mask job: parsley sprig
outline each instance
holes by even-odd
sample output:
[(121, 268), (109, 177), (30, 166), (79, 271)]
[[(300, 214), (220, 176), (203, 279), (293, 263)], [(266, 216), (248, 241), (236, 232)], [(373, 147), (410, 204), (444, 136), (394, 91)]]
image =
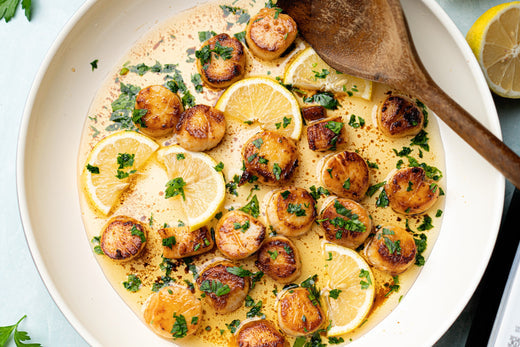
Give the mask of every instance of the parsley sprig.
[[(6, 23), (12, 19), (16, 13), (19, 3), (20, 5), (20, 0), (4, 0), (0, 2), (0, 21), (3, 17)], [(22, 0), (21, 6), (25, 13), (26, 19), (30, 22), (32, 13), (32, 0)]]
[(16, 346), (35, 347), (41, 347), (41, 344), (37, 343), (25, 343), (22, 341), (27, 341), (31, 340), (31, 339), (27, 332), (18, 329), (19, 324), (28, 316), (24, 315), (17, 323), (13, 325), (0, 327), (0, 346), (6, 346), (9, 339), (14, 330), (14, 334), (13, 338)]

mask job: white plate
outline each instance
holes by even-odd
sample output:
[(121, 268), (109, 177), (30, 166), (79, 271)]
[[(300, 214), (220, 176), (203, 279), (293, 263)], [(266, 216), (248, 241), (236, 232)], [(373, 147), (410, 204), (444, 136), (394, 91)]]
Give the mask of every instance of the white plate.
[[(64, 29), (50, 51), (35, 80), (22, 121), (18, 147), (17, 180), (20, 211), (29, 246), (40, 273), (50, 293), (66, 317), (83, 337), (92, 345), (172, 345), (157, 337), (145, 327), (110, 286), (94, 257), (84, 231), (79, 208), (76, 175), (79, 140), (90, 103), (107, 74), (136, 40), (157, 23), (190, 6), (191, 2), (179, 0), (102, 0), (86, 2)], [(443, 334), (461, 312), (479, 282), (493, 248), (501, 217), (505, 183), (503, 177), (472, 150), (441, 122), (441, 134), (446, 153), (446, 204), (442, 229), (432, 253), (413, 287), (398, 306), (381, 324), (357, 341), (354, 345), (371, 345), (383, 341), (388, 345), (431, 345)], [(402, 0), (417, 49), (432, 77), (463, 106), (499, 137), (500, 131), (498, 119), (491, 96), (477, 63), (459, 31), (434, 0)], [(89, 62), (98, 58), (101, 67), (93, 74)]]

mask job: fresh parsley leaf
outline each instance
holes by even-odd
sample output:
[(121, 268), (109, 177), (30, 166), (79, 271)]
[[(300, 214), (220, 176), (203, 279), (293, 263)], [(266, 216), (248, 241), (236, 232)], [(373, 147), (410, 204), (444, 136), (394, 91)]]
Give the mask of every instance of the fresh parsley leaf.
[(166, 238), (162, 239), (162, 245), (171, 249), (176, 244), (176, 240), (175, 236), (173, 236)]
[(418, 234), (419, 238), (414, 238), (415, 243), (417, 248), (417, 251), (415, 265), (422, 266), (425, 264), (425, 260), (423, 255), (421, 254), (426, 250), (427, 244), (427, 236), (424, 234)]
[(120, 83), (120, 89), (121, 93), (118, 98), (111, 103), (112, 112), (110, 118), (114, 123), (110, 125), (105, 129), (108, 131), (113, 131), (123, 129), (133, 130), (137, 130), (132, 119), (135, 103), (135, 99), (140, 90), (140, 87), (129, 84)]
[(250, 277), (254, 274), (250, 271), (237, 266), (234, 267), (227, 267), (226, 270), (227, 272), (242, 278), (245, 277)]
[(367, 289), (372, 283), (369, 270), (361, 269), (359, 276), (359, 278), (365, 278), (366, 280), (367, 281), (363, 280), (360, 281), (361, 287), (363, 289)]
[[(20, 0), (2, 0), (0, 3), (0, 20), (3, 18), (7, 24), (14, 16), (18, 7)], [(30, 21), (31, 19), (31, 13), (32, 9), (30, 0), (22, 0), (22, 9), (24, 9), (26, 18)]]
[(132, 274), (131, 274), (129, 275), (128, 276), (127, 281), (123, 282), (123, 284), (124, 288), (131, 292), (138, 292), (141, 286), (141, 280), (136, 275)]
[(182, 177), (177, 177), (167, 182), (165, 186), (167, 187), (165, 191), (165, 199), (166, 199), (179, 195), (183, 196), (182, 197), (184, 201), (185, 199), (184, 187), (186, 186), (186, 182), (184, 181)]
[(217, 34), (216, 32), (212, 31), (200, 31), (199, 30), (198, 35), (200, 42), (202, 42), (206, 41), (214, 36), (218, 35)]
[(144, 232), (141, 230), (134, 224), (131, 229), (131, 235), (135, 236), (139, 236), (142, 243), (146, 242), (146, 238)]
[(95, 174), (99, 174), (100, 172), (99, 167), (90, 165), (91, 164), (87, 164), (86, 167), (86, 168), (90, 173)]
[(230, 332), (234, 334), (235, 333), (237, 329), (240, 324), (240, 320), (236, 319), (231, 322), (232, 323), (227, 324), (227, 323), (225, 324), (226, 326), (230, 331)]
[(333, 94), (329, 92), (317, 92), (317, 93), (313, 95), (310, 97), (304, 97), (303, 100), (306, 103), (316, 103), (322, 106), (327, 109), (336, 110), (340, 105), (337, 99), (335, 99)]
[(427, 214), (423, 216), (423, 221), (417, 228), (418, 231), (424, 231), (429, 230), (433, 228), (432, 222), (432, 218), (428, 215)]
[(98, 68), (98, 64), (97, 66), (99, 60), (97, 59), (96, 59), (91, 62), (90, 63), (92, 71), (93, 71)]
[(314, 306), (320, 305), (319, 299), (320, 297), (320, 290), (317, 286), (317, 280), (318, 276), (319, 275), (315, 274), (302, 282), (301, 285), (302, 288), (306, 288), (309, 292), (309, 298), (313, 304)]
[(28, 347), (41, 347), (41, 344), (37, 343), (25, 343), (22, 341), (27, 341), (31, 339), (27, 332), (18, 329), (19, 324), (28, 316), (24, 315), (16, 324), (9, 326), (0, 327), (0, 346), (6, 346), (9, 339), (14, 330), (14, 334), (13, 338), (15, 343), (17, 347), (27, 346)]
[(195, 89), (198, 93), (202, 93), (203, 92), (203, 88), (201, 76), (199, 73), (198, 73), (191, 75), (191, 81), (193, 84), (195, 88)]
[(246, 43), (245, 36), (246, 38), (246, 31), (241, 31), (243, 32), (236, 33), (235, 32), (234, 37), (240, 41), (244, 44)]
[(260, 317), (264, 316), (262, 312), (261, 313), (262, 306), (262, 302), (260, 299), (257, 303), (252, 305), (250, 310), (246, 313), (246, 317), (249, 318), (253, 318), (256, 316)]
[(200, 288), (200, 290), (206, 293), (213, 293), (218, 297), (228, 294), (230, 292), (230, 288), (229, 285), (225, 284), (225, 285), (221, 282), (217, 280), (205, 280), (201, 283)]
[(326, 69), (322, 69), (322, 71), (321, 72), (312, 70), (312, 71), (314, 74), (314, 76), (315, 80), (320, 79), (325, 79), (330, 72)]
[(387, 195), (385, 189), (383, 189), (380, 194), (376, 202), (376, 206), (379, 207), (385, 208), (386, 207), (389, 205), (389, 200)]
[(329, 196), (330, 194), (328, 190), (322, 187), (321, 186), (317, 188), (314, 185), (309, 188), (311, 192), (310, 193), (310, 194), (316, 202), (322, 195)]
[(306, 216), (306, 212), (304, 208), (302, 208), (302, 204), (295, 204), (289, 203), (287, 208), (287, 212), (293, 214), (294, 214), (299, 217), (302, 216)]
[(343, 122), (329, 121), (325, 124), (325, 128), (326, 128), (332, 131), (336, 134), (338, 135), (341, 131), (344, 125), (344, 123)]
[(239, 210), (249, 214), (256, 218), (258, 218), (258, 217), (260, 213), (259, 202), (256, 193), (247, 204), (241, 208)]
[(337, 338), (339, 337), (328, 337), (328, 343), (331, 344), (339, 344), (344, 342), (344, 339), (341, 337)]
[(418, 146), (428, 152), (430, 148), (428, 142), (429, 139), (427, 135), (428, 135), (426, 131), (422, 130), (415, 136), (415, 137), (411, 139), (410, 146), (414, 145)]
[(273, 166), (273, 173), (275, 176), (276, 180), (280, 180), (282, 171), (280, 167), (277, 163), (274, 163)]
[(262, 271), (257, 271), (259, 272), (254, 273), (252, 277), (251, 278), (251, 289), (253, 289), (255, 287), (256, 283), (260, 281), (264, 274)]
[(395, 241), (389, 240), (391, 239), (383, 235), (384, 243), (390, 253), (391, 254), (395, 254), (400, 255), (401, 253), (401, 251), (400, 240)]
[(226, 61), (232, 57), (233, 47), (222, 46), (219, 41), (216, 41), (213, 49), (208, 45), (203, 46), (201, 49), (195, 52), (195, 57), (200, 60), (200, 65), (204, 66), (210, 62), (214, 53), (215, 58), (221, 58)]
[(329, 292), (329, 297), (334, 298), (332, 299), (336, 299), (340, 296), (338, 295), (343, 291), (339, 289), (334, 289)]
[(356, 121), (356, 116), (353, 114), (352, 114), (349, 120), (349, 121), (348, 125), (354, 128), (359, 128), (365, 125), (365, 122), (363, 118), (358, 116), (357, 117), (358, 121)]
[(221, 172), (224, 168), (224, 164), (223, 162), (219, 162), (214, 168), (217, 172)]
[(269, 250), (266, 252), (270, 255), (271, 259), (276, 260), (278, 256), (278, 251), (276, 250), (272, 251)]
[(400, 288), (399, 281), (399, 279), (397, 275), (396, 276), (392, 276), (393, 280), (393, 284), (389, 285), (389, 291), (385, 294), (385, 298), (393, 292), (398, 292)]
[(188, 329), (185, 317), (182, 314), (178, 316), (175, 312), (172, 317), (175, 319), (175, 323), (173, 324), (171, 332), (172, 336), (174, 339), (181, 338), (185, 337), (187, 335)]

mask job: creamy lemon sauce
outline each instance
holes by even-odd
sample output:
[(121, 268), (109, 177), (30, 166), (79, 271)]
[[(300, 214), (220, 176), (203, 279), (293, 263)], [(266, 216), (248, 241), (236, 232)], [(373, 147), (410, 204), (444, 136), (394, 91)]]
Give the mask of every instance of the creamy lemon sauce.
[[(110, 132), (105, 129), (110, 125), (111, 103), (120, 95), (120, 82), (144, 87), (155, 84), (164, 85), (166, 73), (149, 72), (141, 76), (132, 72), (120, 76), (122, 66), (144, 63), (151, 66), (158, 62), (165, 64), (177, 64), (186, 85), (198, 102), (214, 106), (221, 92), (204, 87), (202, 93), (196, 92), (190, 77), (197, 73), (193, 52), (201, 47), (198, 32), (207, 31), (232, 34), (245, 30), (245, 24), (237, 23), (239, 16), (231, 14), (225, 17), (220, 5), (240, 7), (253, 16), (264, 6), (263, 2), (247, 1), (213, 2), (176, 15), (152, 30), (136, 43), (110, 74), (94, 99), (84, 127), (78, 161), (78, 176), (84, 169), (88, 153), (95, 144)], [(111, 215), (126, 215), (141, 221), (149, 226), (148, 245), (141, 257), (126, 263), (117, 263), (102, 255), (96, 257), (106, 276), (114, 288), (134, 312), (142, 319), (142, 305), (152, 293), (152, 284), (165, 273), (160, 268), (162, 251), (161, 240), (157, 232), (166, 223), (173, 227), (186, 220), (178, 198), (164, 199), (165, 183), (170, 179), (154, 155), (135, 178), (132, 185), (112, 211)], [(397, 157), (393, 151), (410, 145), (410, 138), (390, 139), (381, 135), (373, 117), (374, 111), (389, 92), (399, 94), (385, 85), (375, 84), (371, 101), (345, 96), (338, 97), (341, 107), (334, 111), (327, 110), (329, 116), (342, 116), (348, 140), (336, 150), (357, 151), (362, 157), (378, 165), (378, 169), (370, 168), (370, 185), (384, 181), (400, 159), (404, 160), (404, 168), (408, 163), (406, 159)], [(399, 277), (400, 289), (386, 297), (392, 277), (374, 269), (376, 288), (376, 301), (365, 323), (353, 332), (342, 337), (348, 342), (370, 330), (394, 308), (413, 283), (420, 271), (420, 267), (414, 265)], [(224, 173), (227, 183), (242, 172), (241, 145), (260, 129), (256, 124), (247, 125), (229, 118), (225, 137), (218, 147), (206, 152), (217, 161), (224, 163)], [(230, 314), (219, 315), (208, 305), (203, 305), (204, 313), (196, 336), (174, 341), (180, 345), (191, 346), (208, 345), (227, 345), (232, 333), (225, 325), (236, 319), (245, 320), (250, 307), (243, 307)], [(318, 287), (326, 287), (326, 256), (322, 254), (323, 232), (316, 223), (307, 234), (292, 239), (300, 250), (303, 266), (298, 283), (318, 273)], [(309, 151), (305, 126), (299, 144), (299, 165), (290, 184), (307, 189), (312, 186), (321, 187), (317, 174), (317, 167), (321, 159), (332, 152), (321, 153)], [(247, 76), (282, 76), (287, 63), (295, 53), (307, 45), (298, 38), (295, 47), (289, 54), (272, 62), (260, 61), (247, 52)], [(413, 145), (412, 157), (444, 171), (444, 157), (436, 119), (430, 114), (428, 128), (430, 152), (422, 151), (424, 157), (418, 158), (419, 147)], [(271, 322), (277, 323), (274, 291), (281, 291), (283, 287), (265, 275), (249, 294), (256, 301), (263, 300), (262, 312)], [(274, 188), (258, 185), (258, 190), (252, 190), (256, 185), (248, 183), (237, 189), (238, 197), (227, 193), (223, 211), (245, 205), (250, 194), (256, 194), (261, 204), (261, 221), (268, 225), (265, 215), (266, 195)], [(376, 207), (378, 192), (371, 197), (364, 197), (360, 202), (371, 214), (375, 225), (388, 223), (405, 227), (406, 217), (394, 213), (390, 207), (384, 208)], [(84, 224), (89, 240), (100, 234), (103, 226), (109, 218), (98, 213), (90, 206), (82, 192), (80, 196)], [(423, 255), (427, 258), (436, 240), (442, 217), (435, 217), (436, 211), (442, 208), (445, 198), (441, 197), (428, 213), (432, 217), (434, 228), (425, 232), (428, 237), (428, 246)], [(171, 277), (180, 285), (195, 282), (192, 274), (183, 260), (176, 261)], [(130, 273), (137, 275), (142, 281), (141, 289), (134, 293), (127, 291), (122, 284)], [(192, 258), (199, 270), (204, 263), (222, 255), (215, 246), (211, 252)], [(352, 114), (364, 118), (366, 125), (356, 128), (347, 125)], [(256, 256), (236, 262), (245, 268), (254, 272), (258, 270), (254, 264)], [(409, 225), (414, 231), (422, 221), (422, 217), (409, 217)], [(175, 139), (171, 136), (156, 140), (163, 146), (175, 143)], [(318, 199), (317, 207), (319, 212), (325, 197)], [(214, 226), (218, 220), (213, 219), (209, 226)], [(444, 178), (438, 184), (444, 188)]]

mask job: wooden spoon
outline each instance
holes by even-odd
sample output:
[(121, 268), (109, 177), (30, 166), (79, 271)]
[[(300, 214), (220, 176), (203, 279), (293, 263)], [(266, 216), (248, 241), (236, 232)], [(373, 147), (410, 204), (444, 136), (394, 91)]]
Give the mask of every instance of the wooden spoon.
[(433, 111), (451, 128), (516, 186), (520, 189), (520, 157), (509, 148), (438, 87), (426, 71), (415, 50), (399, 0), (278, 0), (277, 4), (297, 22), (300, 32), (324, 61), (337, 70), (351, 75), (386, 84), (415, 96), (423, 102)]

